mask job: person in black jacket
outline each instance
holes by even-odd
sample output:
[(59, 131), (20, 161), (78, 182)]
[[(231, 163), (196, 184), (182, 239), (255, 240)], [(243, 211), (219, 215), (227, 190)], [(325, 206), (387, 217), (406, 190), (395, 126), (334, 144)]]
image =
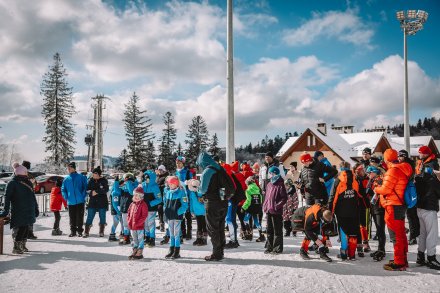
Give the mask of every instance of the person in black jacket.
[[(338, 173), (336, 169), (332, 167), (326, 165), (312, 158), (310, 154), (306, 153), (300, 156), (301, 163), (303, 164), (303, 168), (300, 173), (299, 182), (296, 187), (301, 189), (302, 193), (305, 194), (306, 205), (310, 206), (316, 203), (320, 203), (325, 204), (328, 202), (328, 196), (326, 188), (324, 182), (328, 181), (335, 177)], [(323, 175), (327, 172), (326, 176)]]
[(99, 222), (99, 237), (104, 237), (104, 230), (106, 223), (106, 212), (108, 209), (108, 200), (107, 193), (109, 190), (108, 182), (106, 178), (101, 177), (102, 171), (98, 165), (92, 172), (93, 173), (92, 178), (90, 178), (88, 182), (87, 189), (89, 191), (88, 212), (85, 228), (84, 238), (89, 237), (90, 228), (91, 228), (96, 212), (98, 212), (100, 221)]
[(226, 173), (226, 172), (218, 163), (214, 161), (210, 155), (203, 151), (198, 157), (197, 161), (197, 165), (203, 169), (204, 169), (201, 178), (201, 185), (199, 190), (205, 202), (207, 229), (213, 246), (213, 250), (211, 255), (205, 257), (205, 261), (218, 261), (224, 258), (225, 233), (224, 229), (225, 225), (225, 220), (228, 204), (228, 200), (232, 197), (235, 192), (235, 186), (231, 179)]
[(17, 232), (14, 241), (14, 245), (12, 253), (17, 254), (22, 254), (29, 251), (26, 247), (27, 236), (29, 229), (29, 225), (34, 224), (39, 213), (38, 206), (35, 196), (34, 189), (27, 175), (28, 173), (26, 168), (18, 163), (14, 163), (12, 166), (14, 169), (14, 176), (8, 184), (6, 188), (4, 211), (0, 215), (0, 219), (8, 216), (10, 209), (11, 211), (11, 218), (10, 225), (11, 229), (17, 228)]
[[(157, 170), (156, 173), (157, 176), (156, 181), (159, 186), (162, 198), (163, 198), (164, 194), (165, 183), (165, 179), (169, 176), (169, 174), (164, 165), (160, 165)], [(164, 232), (165, 230), (164, 213), (162, 204), (161, 203), (158, 207), (159, 224), (159, 228), (161, 232)]]

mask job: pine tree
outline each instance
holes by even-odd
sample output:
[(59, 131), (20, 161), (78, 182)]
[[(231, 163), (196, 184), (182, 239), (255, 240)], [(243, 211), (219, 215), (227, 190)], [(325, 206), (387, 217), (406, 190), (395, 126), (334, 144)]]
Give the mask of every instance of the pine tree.
[(183, 149), (181, 144), (179, 141), (175, 155), (175, 157), (183, 155)]
[(72, 124), (70, 120), (75, 113), (75, 109), (72, 102), (72, 86), (70, 88), (66, 79), (67, 75), (66, 71), (60, 57), (59, 53), (55, 53), (53, 57), (54, 62), (52, 66), (49, 66), (49, 71), (44, 74), (40, 89), (40, 93), (43, 97), (43, 105), (42, 114), (46, 129), (43, 141), (46, 145), (45, 151), (49, 153), (45, 160), (49, 164), (58, 166), (69, 161), (73, 157), (75, 140), (74, 141), (75, 132)]
[(147, 148), (145, 154), (146, 159), (145, 160), (146, 164), (144, 164), (144, 167), (148, 168), (146, 169), (151, 169), (155, 167), (156, 160), (155, 149), (153, 142), (153, 140), (148, 140), (147, 144)]
[(202, 116), (198, 115), (192, 119), (192, 120), (186, 135), (187, 139), (184, 141), (187, 146), (186, 155), (188, 162), (195, 162), (197, 158), (201, 151), (205, 151), (209, 143), (209, 134), (206, 123)]
[(159, 154), (158, 163), (164, 165), (168, 170), (172, 170), (175, 166), (173, 153), (174, 153), (176, 146), (176, 135), (177, 131), (174, 125), (175, 121), (171, 112), (166, 112), (163, 117), (163, 121), (165, 125), (162, 136), (159, 140), (160, 145), (159, 148)]
[(152, 124), (150, 119), (146, 116), (146, 110), (139, 110), (139, 98), (134, 91), (129, 101), (125, 106), (124, 116), (123, 121), (125, 125), (126, 136), (128, 141), (127, 166), (130, 170), (137, 169), (141, 169), (148, 163), (147, 159), (151, 159), (148, 142), (154, 138), (154, 134), (152, 134), (151, 129)]
[(115, 164), (115, 168), (118, 170), (125, 172), (129, 171), (128, 170), (127, 165), (127, 151), (128, 150), (124, 149), (116, 160)]
[(218, 156), (220, 153), (220, 148), (218, 146), (218, 138), (216, 133), (214, 133), (213, 137), (212, 137), (208, 152), (213, 156)]

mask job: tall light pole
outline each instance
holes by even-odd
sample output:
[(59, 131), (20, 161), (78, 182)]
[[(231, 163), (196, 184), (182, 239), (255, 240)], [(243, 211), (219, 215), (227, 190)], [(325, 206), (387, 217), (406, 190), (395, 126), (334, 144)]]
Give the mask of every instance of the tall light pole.
[(234, 135), (235, 130), (234, 113), (234, 95), (233, 72), (233, 7), (232, 0), (227, 0), (227, 109), (226, 134), (227, 138), (226, 155), (226, 162), (229, 163), (235, 161), (235, 148)]
[(407, 35), (414, 35), (423, 28), (423, 25), (426, 21), (428, 17), (428, 13), (422, 10), (409, 10), (405, 12), (403, 11), (397, 11), (396, 16), (399, 21), (404, 34), (404, 132), (405, 150), (410, 154), (410, 137), (409, 116), (408, 93), (408, 80), (407, 57)]

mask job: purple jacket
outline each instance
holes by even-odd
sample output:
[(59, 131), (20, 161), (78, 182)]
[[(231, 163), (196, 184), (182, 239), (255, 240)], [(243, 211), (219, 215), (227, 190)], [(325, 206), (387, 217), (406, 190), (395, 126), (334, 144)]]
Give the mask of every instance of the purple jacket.
[(266, 188), (265, 199), (263, 205), (263, 210), (265, 213), (276, 214), (283, 214), (283, 207), (287, 200), (287, 194), (282, 176), (275, 183), (269, 182)]

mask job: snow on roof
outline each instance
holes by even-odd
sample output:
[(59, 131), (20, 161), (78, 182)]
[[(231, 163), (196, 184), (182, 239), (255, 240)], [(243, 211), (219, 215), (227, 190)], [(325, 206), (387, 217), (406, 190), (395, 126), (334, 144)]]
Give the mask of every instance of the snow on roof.
[[(414, 137), (410, 137), (410, 156), (418, 156), (418, 150), (421, 146), (425, 145), (429, 145), (430, 141), (432, 138), (432, 136), (416, 136)], [(389, 137), (388, 139), (393, 149), (399, 150), (404, 149), (405, 149), (404, 137)]]
[(350, 145), (347, 141), (342, 138), (339, 133), (331, 129), (327, 129), (326, 136), (316, 129), (310, 129), (312, 133), (325, 143), (328, 146), (338, 155), (345, 161), (353, 164), (356, 162), (351, 157), (356, 157), (356, 153), (354, 149)]
[(438, 150), (440, 151), (440, 140), (434, 140), (434, 142)]
[(299, 137), (300, 136), (295, 136), (297, 137), (289, 137), (287, 140), (280, 149), (276, 155), (276, 157), (281, 157), (296, 141)]
[(384, 135), (384, 132), (358, 132), (360, 133), (355, 133), (339, 134), (351, 147), (356, 153), (357, 158), (362, 156), (362, 150), (367, 147), (372, 149), (373, 150), (375, 149), (383, 135)]

